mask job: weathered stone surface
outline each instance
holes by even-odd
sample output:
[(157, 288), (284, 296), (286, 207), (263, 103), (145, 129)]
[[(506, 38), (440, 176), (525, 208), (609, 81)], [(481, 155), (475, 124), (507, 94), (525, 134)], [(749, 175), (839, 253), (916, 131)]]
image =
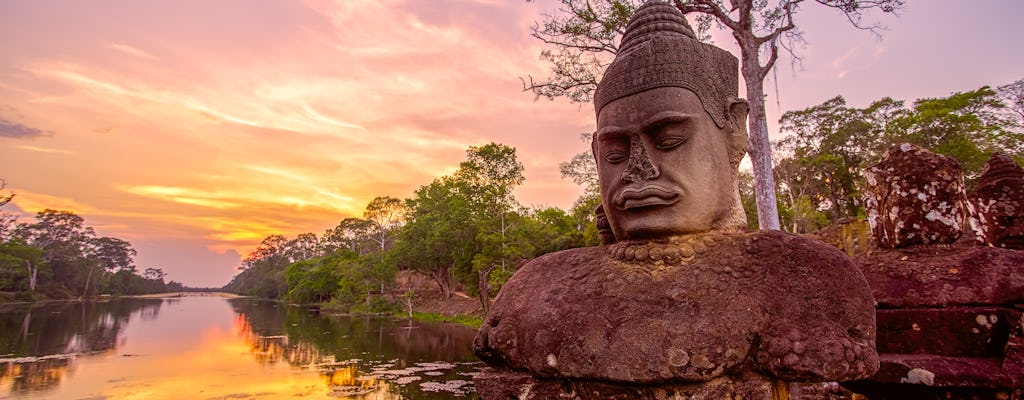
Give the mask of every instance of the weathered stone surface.
[(779, 232), (716, 232), (657, 242), (621, 242), (611, 246), (568, 250), (540, 257), (520, 269), (501, 291), (476, 338), (474, 351), (486, 361), (545, 378), (567, 378), (649, 384), (684, 381), (700, 382), (738, 373), (757, 373), (780, 379), (799, 381), (843, 380), (867, 377), (876, 369), (873, 308), (868, 287), (851, 262), (837, 250), (821, 242)]
[(951, 243), (961, 236), (966, 214), (966, 197), (962, 171), (957, 161), (950, 157), (935, 154), (917, 146), (905, 143), (895, 146), (887, 151), (879, 163), (865, 170), (863, 174), (867, 182), (866, 206), (875, 241), (882, 247), (896, 248), (920, 244)]
[(739, 380), (727, 378), (719, 378), (703, 384), (670, 384), (646, 386), (622, 385), (605, 382), (561, 379), (547, 379), (537, 378), (525, 373), (490, 369), (482, 372), (474, 377), (474, 384), (481, 398), (491, 399), (543, 400), (558, 399), (601, 400), (611, 399), (634, 400), (716, 399), (745, 400), (772, 400), (772, 390), (782, 391), (786, 390), (763, 380)]
[(1005, 154), (997, 152), (988, 161), (984, 171), (975, 187), (967, 196), (970, 207), (970, 225), (978, 243), (996, 247), (1024, 250), (1024, 170)]
[(854, 257), (856, 264), (860, 267), (872, 290), (875, 300), (880, 308), (921, 308), (979, 304), (1002, 305), (1024, 303), (1024, 251), (975, 246), (966, 246), (959, 243), (954, 245), (936, 246), (923, 246), (893, 250), (877, 250)]
[[(914, 309), (878, 310), (879, 345), (881, 368), (869, 381), (857, 384), (868, 388), (879, 385), (906, 384), (951, 388), (976, 388), (980, 394), (1001, 388), (1008, 391), (1024, 388), (1024, 318), (1021, 310), (1007, 307), (988, 306), (984, 307), (954, 307), (939, 309)], [(885, 392), (876, 388), (866, 392)]]
[(845, 384), (850, 389), (874, 399), (1019, 399), (1024, 385), (1024, 307), (1024, 274), (1020, 273), (1024, 260), (1024, 251), (977, 246), (967, 238), (950, 245), (917, 246), (899, 249), (873, 249), (854, 258), (867, 279), (877, 302), (877, 344), (881, 366), (878, 373), (866, 380)]
[(602, 244), (611, 244), (615, 242), (615, 238), (605, 212), (603, 204), (598, 204), (595, 208), (595, 223), (601, 243)]
[[(877, 349), (881, 354), (926, 354), (953, 357), (966, 357), (1003, 359), (1005, 349), (1011, 338), (1020, 338), (1021, 313), (1010, 308), (990, 306), (983, 307), (971, 306), (961, 306), (945, 308), (884, 309), (878, 309), (876, 316), (878, 329)], [(1012, 358), (1003, 361), (1014, 363)]]
[(843, 218), (820, 230), (809, 235), (835, 247), (851, 257), (868, 252), (873, 249), (871, 228), (869, 223), (865, 220), (853, 218)]

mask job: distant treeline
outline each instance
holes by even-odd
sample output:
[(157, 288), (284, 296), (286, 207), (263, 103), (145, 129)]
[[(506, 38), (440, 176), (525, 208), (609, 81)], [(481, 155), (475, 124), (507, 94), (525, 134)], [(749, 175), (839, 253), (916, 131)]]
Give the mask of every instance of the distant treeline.
[[(100, 295), (134, 295), (184, 290), (179, 282), (165, 282), (166, 275), (160, 268), (147, 268), (140, 273), (134, 263), (136, 252), (127, 241), (112, 237), (97, 237), (91, 227), (85, 226), (83, 218), (72, 212), (47, 209), (38, 213), (34, 222), (17, 223), (11, 215), (0, 213), (0, 301), (30, 301), (48, 299), (91, 298)], [(14, 196), (10, 194), (0, 199), (0, 207), (8, 203)]]

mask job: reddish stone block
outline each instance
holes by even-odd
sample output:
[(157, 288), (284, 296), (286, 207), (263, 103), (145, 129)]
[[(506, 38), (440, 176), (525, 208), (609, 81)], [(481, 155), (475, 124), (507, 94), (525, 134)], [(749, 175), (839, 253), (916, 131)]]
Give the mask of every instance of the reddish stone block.
[(866, 201), (868, 216), (876, 242), (882, 247), (895, 248), (920, 244), (951, 243), (961, 236), (966, 213), (966, 197), (962, 171), (957, 161), (950, 157), (938, 155), (912, 144), (900, 144), (888, 150), (879, 163), (865, 170), (864, 175), (867, 182)]

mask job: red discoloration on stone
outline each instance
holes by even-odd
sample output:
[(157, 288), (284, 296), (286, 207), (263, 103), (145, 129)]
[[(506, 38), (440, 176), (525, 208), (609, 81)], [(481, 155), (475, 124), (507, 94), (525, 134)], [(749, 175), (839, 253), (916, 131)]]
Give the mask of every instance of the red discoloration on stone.
[(1005, 154), (997, 152), (991, 156), (976, 186), (968, 195), (970, 207), (970, 224), (978, 243), (990, 246), (1024, 250), (1024, 170)]
[(879, 163), (865, 170), (864, 175), (867, 182), (866, 199), (869, 219), (876, 242), (882, 247), (895, 248), (919, 244), (951, 243), (961, 236), (966, 212), (966, 199), (963, 176), (960, 166), (953, 158), (935, 154), (912, 144), (900, 144), (888, 150)]
[(601, 400), (617, 399), (628, 400), (720, 399), (749, 400), (771, 400), (772, 382), (761, 380), (739, 380), (724, 378), (701, 384), (669, 383), (661, 385), (643, 386), (617, 385), (599, 381), (537, 378), (528, 374), (504, 370), (488, 369), (475, 376), (474, 383), (479, 395), (485, 399), (549, 400), (554, 399)]
[(962, 305), (1008, 305), (1024, 303), (1024, 275), (1021, 271), (1024, 264), (1024, 252), (1013, 250), (958, 244), (939, 246), (922, 246), (895, 250), (879, 249), (854, 257), (854, 261), (861, 269), (867, 279), (879, 308), (935, 308)]

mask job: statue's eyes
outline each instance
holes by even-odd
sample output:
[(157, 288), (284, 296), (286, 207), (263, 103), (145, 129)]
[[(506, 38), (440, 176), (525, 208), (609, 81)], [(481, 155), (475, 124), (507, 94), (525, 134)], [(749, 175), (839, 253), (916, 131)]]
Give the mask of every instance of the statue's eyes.
[(630, 143), (630, 137), (622, 134), (605, 134), (600, 140), (600, 148), (603, 159), (607, 162), (612, 163), (620, 163), (628, 158)]
[(692, 125), (689, 119), (678, 120), (672, 119), (666, 119), (648, 128), (649, 133), (655, 147), (660, 150), (670, 150), (685, 143), (692, 135)]
[(681, 136), (668, 136), (664, 137), (658, 138), (656, 145), (657, 148), (663, 150), (671, 149), (680, 145), (686, 142), (686, 138)]
[(612, 149), (614, 150), (609, 151), (605, 154), (605, 158), (608, 162), (613, 163), (618, 163), (625, 160), (627, 157), (627, 153), (624, 151), (616, 149)]

